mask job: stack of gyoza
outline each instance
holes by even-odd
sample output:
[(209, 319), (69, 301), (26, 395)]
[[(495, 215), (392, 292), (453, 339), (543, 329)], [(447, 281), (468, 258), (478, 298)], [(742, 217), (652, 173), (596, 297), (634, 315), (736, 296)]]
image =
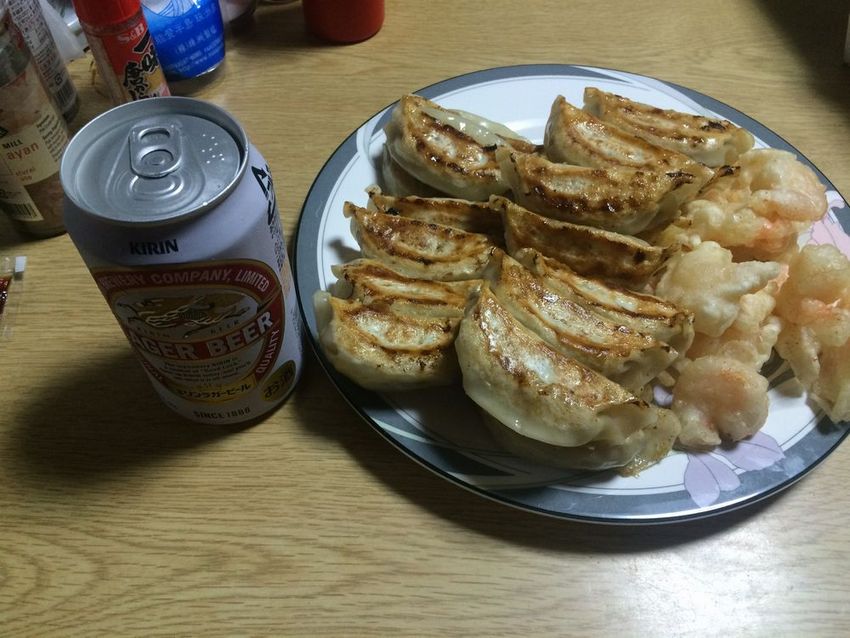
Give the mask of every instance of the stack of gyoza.
[(615, 467), (632, 474), (663, 458), (673, 446), (702, 449), (751, 436), (764, 424), (768, 413), (767, 381), (759, 372), (775, 346), (813, 398), (837, 421), (850, 418), (850, 264), (834, 246), (797, 247), (798, 235), (827, 212), (824, 188), (812, 171), (782, 150), (752, 150), (753, 136), (730, 122), (659, 109), (587, 87), (582, 110), (558, 96), (552, 107), (541, 147), (499, 124), (410, 95), (403, 97), (391, 116), (382, 163), (382, 187), (369, 187), (367, 209), (346, 203), (345, 211), (364, 258), (334, 267), (338, 280), (330, 292), (319, 291), (314, 298), (322, 348), (337, 370), (365, 388), (391, 391), (462, 382), (465, 392), (480, 408), (496, 440), (516, 454), (555, 466), (592, 469)]

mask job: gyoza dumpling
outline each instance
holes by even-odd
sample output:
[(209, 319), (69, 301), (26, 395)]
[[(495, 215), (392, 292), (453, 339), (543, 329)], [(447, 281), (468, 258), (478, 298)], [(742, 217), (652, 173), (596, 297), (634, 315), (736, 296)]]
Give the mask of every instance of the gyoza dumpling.
[(487, 274), (491, 289), (503, 306), (517, 319), (555, 349), (636, 393), (670, 365), (679, 354), (666, 343), (611, 321), (568, 298), (561, 296), (514, 259), (505, 254), (492, 262)]
[(516, 152), (502, 147), (496, 154), (504, 176), (510, 185), (515, 201), (529, 210), (551, 218), (627, 234), (635, 234), (643, 230), (669, 222), (677, 216), (680, 200), (677, 189), (693, 182), (693, 175), (681, 172), (669, 173), (632, 167), (614, 166), (603, 168), (593, 168), (553, 162), (537, 155)]
[(574, 447), (596, 440), (619, 446), (632, 434), (651, 425), (657, 417), (650, 406), (620, 386), (554, 349), (523, 325), (503, 307), (485, 281), (475, 303), (471, 303), (461, 324), (455, 344), (466, 393), (474, 402), (504, 425), (523, 435), (548, 444)]
[(515, 258), (538, 277), (548, 287), (603, 316), (617, 324), (653, 337), (672, 346), (681, 354), (687, 351), (694, 339), (693, 315), (672, 303), (658, 297), (610, 286), (599, 280), (580, 276), (565, 265), (532, 249), (524, 248), (515, 253)]
[(452, 281), (480, 278), (492, 255), (499, 250), (486, 236), (467, 232), (436, 224), (431, 224), (413, 219), (364, 209), (347, 202), (344, 207), (345, 216), (351, 218), (352, 233), (364, 256), (380, 261), (397, 272), (413, 278)]
[(530, 152), (536, 148), (533, 144), (502, 125), (463, 111), (446, 109), (431, 101), (416, 95), (405, 95), (398, 103), (385, 130), (387, 138), (386, 146), (392, 158), (406, 172), (427, 185), (451, 196), (472, 200), (486, 200), (491, 194), (504, 193), (508, 189), (494, 155), (496, 148), (505, 145)]
[(584, 108), (603, 121), (664, 148), (679, 152), (709, 166), (716, 167), (734, 163), (739, 156), (753, 147), (754, 139), (750, 133), (726, 120), (684, 113), (673, 110), (662, 109), (628, 99), (615, 94), (605, 92), (593, 87), (587, 87), (584, 93)]
[(480, 285), (480, 280), (471, 280), (452, 282), (434, 281), (407, 277), (372, 259), (358, 259), (351, 262), (333, 266), (332, 271), (339, 278), (331, 290), (336, 297), (358, 301), (366, 305), (390, 309), (395, 313), (423, 317), (462, 317), (468, 298)]
[(370, 210), (407, 217), (425, 222), (443, 225), (469, 232), (483, 234), (496, 244), (504, 245), (504, 232), (500, 215), (491, 209), (487, 202), (475, 202), (456, 198), (411, 196), (405, 197), (396, 197), (383, 194), (380, 188), (373, 186), (367, 189), (369, 197), (368, 206)]
[(617, 468), (620, 474), (633, 475), (663, 459), (670, 451), (680, 431), (679, 420), (671, 410), (651, 407), (656, 416), (652, 424), (626, 437), (621, 444), (614, 444), (604, 441), (595, 441), (581, 446), (569, 447), (547, 444), (525, 436), (506, 426), (484, 412), (483, 419), (497, 443), (516, 456), (544, 465), (570, 470), (604, 470)]
[(578, 109), (559, 95), (554, 102), (545, 128), (544, 146), (547, 157), (554, 161), (600, 168), (615, 166), (627, 166), (656, 170), (673, 174), (685, 173), (692, 177), (689, 183), (678, 190), (679, 204), (691, 197), (714, 176), (712, 170), (684, 154), (664, 148), (601, 120), (585, 110)]
[(450, 384), (456, 380), (458, 371), (457, 360), (453, 346), (460, 319), (420, 317), (398, 314), (386, 307), (336, 298), (326, 291), (317, 291), (313, 298), (320, 344), (325, 355), (336, 370), (362, 387), (377, 391), (404, 390)]
[(531, 248), (568, 266), (579, 274), (616, 282), (630, 288), (641, 288), (652, 274), (660, 268), (668, 257), (668, 251), (634, 237), (590, 227), (554, 220), (529, 211), (505, 198), (493, 196), (490, 201), (491, 206), (502, 213), (507, 250), (513, 257), (521, 248)]
[(427, 197), (439, 196), (441, 193), (436, 189), (420, 181), (402, 169), (400, 165), (393, 160), (386, 145), (382, 149), (380, 165), (381, 175), (381, 182), (388, 193), (401, 197), (413, 195)]

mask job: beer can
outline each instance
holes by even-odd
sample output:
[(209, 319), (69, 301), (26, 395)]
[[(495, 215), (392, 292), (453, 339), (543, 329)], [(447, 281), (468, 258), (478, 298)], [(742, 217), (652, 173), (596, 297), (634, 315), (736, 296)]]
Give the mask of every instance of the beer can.
[(65, 223), (71, 237), (162, 400), (175, 411), (196, 422), (225, 424), (254, 420), (274, 408), (291, 392), (301, 372), (303, 342), (295, 292), (278, 213), (270, 168), (236, 120), (216, 105), (186, 97), (165, 97), (125, 103), (92, 120), (70, 141), (62, 161), (61, 178), (65, 193)]

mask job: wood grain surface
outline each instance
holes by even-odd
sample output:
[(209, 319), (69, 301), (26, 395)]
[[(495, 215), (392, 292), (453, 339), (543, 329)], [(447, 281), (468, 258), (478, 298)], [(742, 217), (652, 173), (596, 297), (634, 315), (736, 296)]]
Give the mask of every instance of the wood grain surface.
[[(0, 253), (27, 255), (26, 290), (11, 338), (0, 345), (0, 636), (21, 636), (844, 636), (850, 634), (850, 490), (850, 445), (844, 444), (801, 482), (766, 502), (702, 522), (642, 528), (584, 525), (525, 513), (478, 497), (430, 473), (388, 445), (347, 406), (310, 353), (303, 378), (289, 401), (253, 428), (202, 426), (181, 420), (160, 403), (67, 235), (37, 242), (20, 237), (0, 220)], [(261, 4), (248, 31), (228, 34), (226, 63), (217, 80), (194, 94), (227, 108), (239, 119), (274, 171), (285, 233), (291, 239), (311, 181), (338, 144), (364, 120), (405, 93), (451, 76), (488, 67), (524, 63), (574, 63), (616, 68), (676, 82), (710, 95), (752, 116), (795, 145), (845, 193), (850, 195), (850, 70), (841, 64), (848, 6), (842, 1), (706, 0), (702, 2), (563, 0), (387, 1), (385, 26), (375, 38), (352, 46), (328, 46), (305, 34), (300, 4)], [(84, 103), (76, 127), (108, 106), (90, 72), (89, 58), (70, 64)]]

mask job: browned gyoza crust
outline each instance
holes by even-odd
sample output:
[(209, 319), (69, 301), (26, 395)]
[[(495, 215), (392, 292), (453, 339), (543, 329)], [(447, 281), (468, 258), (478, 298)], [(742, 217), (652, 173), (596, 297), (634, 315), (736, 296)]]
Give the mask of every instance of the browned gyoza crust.
[(390, 155), (386, 143), (382, 150), (380, 165), (381, 182), (387, 192), (400, 197), (409, 196), (435, 197), (441, 195), (440, 191), (420, 181), (404, 170)]
[(660, 108), (634, 101), (615, 94), (606, 92), (594, 87), (586, 87), (584, 94), (584, 109), (603, 121), (660, 147), (684, 154), (709, 166), (716, 167), (734, 163), (740, 155), (753, 147), (754, 139), (750, 133), (725, 119), (713, 118)]
[(452, 196), (481, 201), (485, 200), (492, 194), (504, 193), (507, 189), (494, 153), (497, 147), (506, 144), (532, 153), (536, 146), (518, 137), (510, 138), (499, 135), (493, 135), (494, 143), (485, 146), (471, 136), (440, 120), (436, 115), (453, 112), (419, 96), (406, 95), (399, 101), (385, 130), (387, 137), (387, 148), (393, 160), (416, 179), (440, 191)]
[(469, 295), (480, 286), (480, 280), (471, 280), (452, 282), (436, 281), (407, 277), (372, 259), (358, 259), (341, 265), (333, 266), (332, 270), (339, 280), (334, 287), (335, 295), (372, 306), (391, 309), (395, 313), (423, 317), (462, 317)]
[(402, 390), (448, 384), (456, 380), (458, 371), (456, 357), (453, 346), (460, 318), (448, 318), (418, 317), (394, 313), (391, 308), (364, 304), (358, 301), (339, 299), (319, 290), (314, 296), (319, 338), (324, 353), (337, 370), (365, 388), (382, 391)]
[(532, 248), (545, 255), (563, 263), (579, 274), (615, 282), (634, 289), (642, 287), (651, 275), (661, 267), (668, 256), (668, 251), (633, 237), (599, 229), (550, 219), (529, 211), (505, 198), (493, 196), (490, 201), (491, 205), (503, 215), (508, 254), (515, 255), (521, 248)]
[(547, 157), (554, 161), (599, 168), (614, 166), (629, 166), (673, 173), (686, 173), (692, 176), (692, 186), (683, 190), (683, 197), (693, 196), (714, 174), (710, 168), (680, 152), (665, 148), (598, 118), (595, 114), (578, 108), (566, 101), (564, 97), (558, 96), (553, 103), (544, 133), (544, 146)]
[(429, 223), (439, 224), (468, 232), (484, 234), (496, 244), (504, 244), (504, 235), (501, 216), (492, 210), (487, 202), (477, 202), (455, 198), (410, 196), (400, 197), (384, 194), (379, 187), (373, 186), (367, 189), (370, 209), (390, 214), (395, 214)]
[(347, 202), (344, 207), (344, 214), (351, 219), (353, 236), (358, 243), (364, 256), (381, 261), (399, 273), (415, 278), (451, 281), (480, 278), (490, 258), (498, 248), (484, 235), (469, 233), (442, 225), (423, 222), (418, 220), (364, 209)]
[(666, 343), (604, 317), (574, 300), (560, 294), (510, 256), (505, 255), (494, 260), (489, 269), (487, 279), (499, 302), (522, 323), (554, 348), (634, 392), (638, 392), (649, 382), (670, 365), (678, 353)]
[(580, 276), (564, 264), (529, 248), (522, 248), (515, 254), (516, 259), (548, 285), (566, 298), (571, 299), (618, 324), (652, 336), (659, 340), (667, 343), (681, 353), (686, 352), (694, 337), (692, 314), (670, 302), (657, 297), (609, 285), (600, 280)]
[(538, 155), (515, 152), (505, 148), (497, 152), (502, 171), (513, 191), (513, 199), (526, 208), (547, 217), (623, 233), (633, 234), (669, 222), (678, 215), (680, 197), (677, 190), (693, 183), (693, 175), (681, 172), (664, 172), (634, 167), (614, 166), (595, 168), (552, 162)]
[(500, 422), (526, 436), (555, 445), (578, 446), (594, 440), (603, 440), (619, 445), (632, 433), (648, 425), (655, 418), (648, 405), (622, 387), (557, 351), (524, 326), (501, 304), (485, 281), (475, 302), (471, 303), (461, 324), (455, 345), (462, 374), (464, 389), (471, 399)]

